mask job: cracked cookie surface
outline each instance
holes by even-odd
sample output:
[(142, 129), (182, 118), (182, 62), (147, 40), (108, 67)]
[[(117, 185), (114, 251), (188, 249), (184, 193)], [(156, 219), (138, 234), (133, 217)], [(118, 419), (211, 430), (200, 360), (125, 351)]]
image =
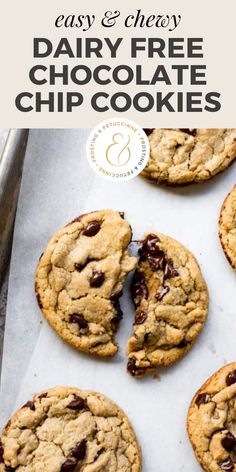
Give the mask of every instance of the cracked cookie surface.
[(187, 425), (189, 437), (197, 459), (206, 472), (220, 472), (225, 471), (232, 472), (236, 472), (236, 362), (222, 368), (211, 377), (206, 382), (195, 395), (191, 403), (188, 414)]
[(139, 377), (153, 371), (158, 367), (162, 366), (166, 367), (174, 363), (188, 352), (202, 329), (207, 316), (208, 304), (208, 291), (195, 257), (181, 244), (168, 236), (158, 233), (147, 234), (139, 251), (140, 259), (132, 281), (131, 290), (132, 297), (136, 307), (136, 316), (134, 322), (133, 334), (129, 341), (127, 350), (128, 356), (128, 363), (127, 367), (130, 374), (135, 377)]
[(150, 157), (146, 167), (141, 174), (146, 178), (154, 182), (172, 185), (182, 185), (192, 183), (199, 183), (210, 179), (215, 175), (227, 168), (236, 157), (236, 129), (157, 129), (146, 129), (150, 144)]
[(236, 184), (232, 190), (226, 198), (222, 206), (219, 222), (219, 233), (222, 246), (227, 258), (234, 269), (236, 270)]
[(59, 387), (51, 389), (35, 396), (14, 414), (6, 426), (1, 436), (0, 455), (0, 472), (105, 472), (141, 472), (141, 451), (132, 427), (123, 411), (115, 404), (102, 394), (68, 387)]
[(49, 242), (37, 266), (35, 282), (36, 295), (41, 309), (50, 324), (62, 339), (77, 349), (101, 356), (114, 356), (118, 349), (115, 340), (115, 333), (122, 314), (119, 303), (119, 298), (122, 294), (122, 286), (126, 275), (135, 268), (136, 258), (129, 255), (128, 248), (131, 238), (131, 229), (123, 214), (112, 210), (102, 210), (83, 215), (56, 233)]

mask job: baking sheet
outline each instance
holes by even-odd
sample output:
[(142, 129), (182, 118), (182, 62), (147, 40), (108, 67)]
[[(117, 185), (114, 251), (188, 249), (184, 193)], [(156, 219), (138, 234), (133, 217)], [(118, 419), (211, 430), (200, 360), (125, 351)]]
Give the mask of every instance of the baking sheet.
[[(69, 385), (98, 390), (108, 395), (126, 411), (135, 428), (142, 447), (144, 463), (142, 472), (190, 471), (197, 472), (201, 470), (194, 457), (186, 435), (185, 424), (188, 405), (195, 391), (209, 375), (226, 363), (236, 359), (235, 336), (236, 332), (235, 291), (236, 276), (223, 254), (217, 235), (217, 223), (220, 206), (225, 196), (235, 183), (236, 166), (232, 165), (227, 171), (206, 184), (178, 189), (156, 187), (139, 177), (124, 183), (109, 182), (95, 175), (86, 161), (85, 146), (89, 130), (32, 130), (29, 138), (17, 215), (11, 264), (0, 404), (2, 427), (14, 409), (27, 401), (33, 393), (55, 385)], [(141, 238), (144, 231), (158, 230), (174, 237), (186, 245), (196, 256), (200, 264), (209, 289), (210, 303), (209, 317), (204, 330), (194, 347), (185, 358), (173, 367), (161, 373), (160, 381), (150, 377), (140, 380), (133, 379), (126, 372), (125, 348), (132, 326), (134, 310), (126, 292), (122, 300), (124, 316), (117, 338), (120, 346), (119, 354), (110, 361), (98, 360), (77, 352), (62, 342), (42, 318), (34, 296), (34, 272), (37, 261), (48, 240), (55, 231), (81, 213), (96, 209), (108, 207), (124, 211), (133, 228), (134, 239)]]
[(5, 128), (0, 128), (0, 161), (1, 159), (2, 153), (4, 149), (6, 142), (7, 137), (8, 135), (9, 129)]

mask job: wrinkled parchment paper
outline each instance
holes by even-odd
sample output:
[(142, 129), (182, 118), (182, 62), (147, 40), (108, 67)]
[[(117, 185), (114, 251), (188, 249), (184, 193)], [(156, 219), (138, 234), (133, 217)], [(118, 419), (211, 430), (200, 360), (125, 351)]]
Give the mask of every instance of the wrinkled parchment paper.
[[(135, 428), (143, 450), (143, 472), (190, 472), (201, 472), (187, 439), (185, 424), (188, 405), (194, 393), (207, 377), (224, 364), (236, 359), (235, 341), (236, 335), (235, 288), (236, 276), (226, 260), (219, 243), (217, 226), (219, 210), (223, 200), (235, 182), (236, 170), (235, 164), (223, 174), (205, 184), (178, 189), (157, 187), (138, 177), (126, 183), (113, 183), (96, 176), (90, 168), (85, 157), (85, 145), (89, 130), (31, 130), (29, 141), (17, 214), (11, 265), (0, 404), (2, 426), (16, 407), (27, 401), (33, 393), (57, 385), (68, 385), (101, 391), (111, 397), (126, 411)], [(173, 367), (161, 373), (160, 382), (151, 376), (142, 380), (135, 380), (126, 373), (125, 349), (132, 326), (134, 311), (127, 292), (122, 299), (124, 317), (118, 335), (120, 350), (116, 358), (108, 361), (97, 360), (74, 350), (62, 342), (43, 319), (35, 299), (33, 279), (36, 263), (48, 240), (55, 231), (81, 213), (96, 209), (108, 207), (124, 211), (133, 228), (134, 239), (141, 238), (144, 231), (158, 230), (174, 237), (186, 245), (197, 257), (208, 285), (210, 296), (209, 317), (204, 330), (194, 347), (186, 357)]]

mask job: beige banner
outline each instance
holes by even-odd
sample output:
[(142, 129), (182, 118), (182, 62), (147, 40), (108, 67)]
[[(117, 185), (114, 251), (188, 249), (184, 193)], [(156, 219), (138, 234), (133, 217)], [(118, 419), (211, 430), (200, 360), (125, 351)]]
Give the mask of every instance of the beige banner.
[(133, 120), (145, 127), (235, 127), (236, 121), (234, 108), (235, 98), (235, 23), (236, 5), (235, 0), (228, 0), (224, 3), (201, 0), (194, 2), (187, 0), (176, 1), (170, 0), (139, 2), (132, 0), (119, 2), (107, 0), (80, 2), (73, 0), (42, 1), (22, 0), (18, 2), (10, 0), (2, 8), (1, 43), (1, 127), (91, 127), (108, 118), (120, 116)]

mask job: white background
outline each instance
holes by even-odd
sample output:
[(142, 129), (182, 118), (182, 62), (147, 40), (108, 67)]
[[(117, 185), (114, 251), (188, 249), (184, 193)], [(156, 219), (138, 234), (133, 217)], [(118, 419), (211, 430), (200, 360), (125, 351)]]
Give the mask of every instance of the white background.
[[(11, 267), (1, 397), (1, 424), (3, 425), (14, 409), (29, 399), (32, 393), (60, 384), (99, 390), (112, 398), (126, 411), (135, 428), (143, 450), (143, 472), (165, 472), (174, 471), (197, 472), (201, 470), (194, 457), (187, 438), (185, 424), (188, 405), (196, 390), (209, 375), (226, 363), (236, 359), (235, 339), (236, 335), (235, 286), (236, 276), (226, 260), (219, 242), (217, 224), (220, 207), (224, 198), (235, 182), (235, 163), (223, 174), (202, 185), (176, 189), (155, 186), (138, 177), (128, 182), (118, 184), (104, 180), (93, 173), (85, 157), (85, 145), (89, 130), (33, 130), (30, 134), (16, 223)], [(156, 380), (151, 376), (141, 380), (135, 380), (126, 373), (125, 347), (132, 328), (134, 310), (126, 290), (122, 302), (124, 317), (118, 336), (120, 351), (116, 358), (106, 361), (96, 359), (75, 351), (61, 341), (43, 319), (35, 299), (33, 278), (37, 261), (48, 240), (55, 231), (81, 213), (107, 207), (125, 211), (126, 216), (132, 226), (135, 239), (141, 238), (145, 231), (157, 230), (171, 235), (191, 249), (198, 259), (209, 288), (210, 298), (209, 317), (204, 330), (194, 347), (186, 357), (173, 367), (161, 373), (161, 381)]]

